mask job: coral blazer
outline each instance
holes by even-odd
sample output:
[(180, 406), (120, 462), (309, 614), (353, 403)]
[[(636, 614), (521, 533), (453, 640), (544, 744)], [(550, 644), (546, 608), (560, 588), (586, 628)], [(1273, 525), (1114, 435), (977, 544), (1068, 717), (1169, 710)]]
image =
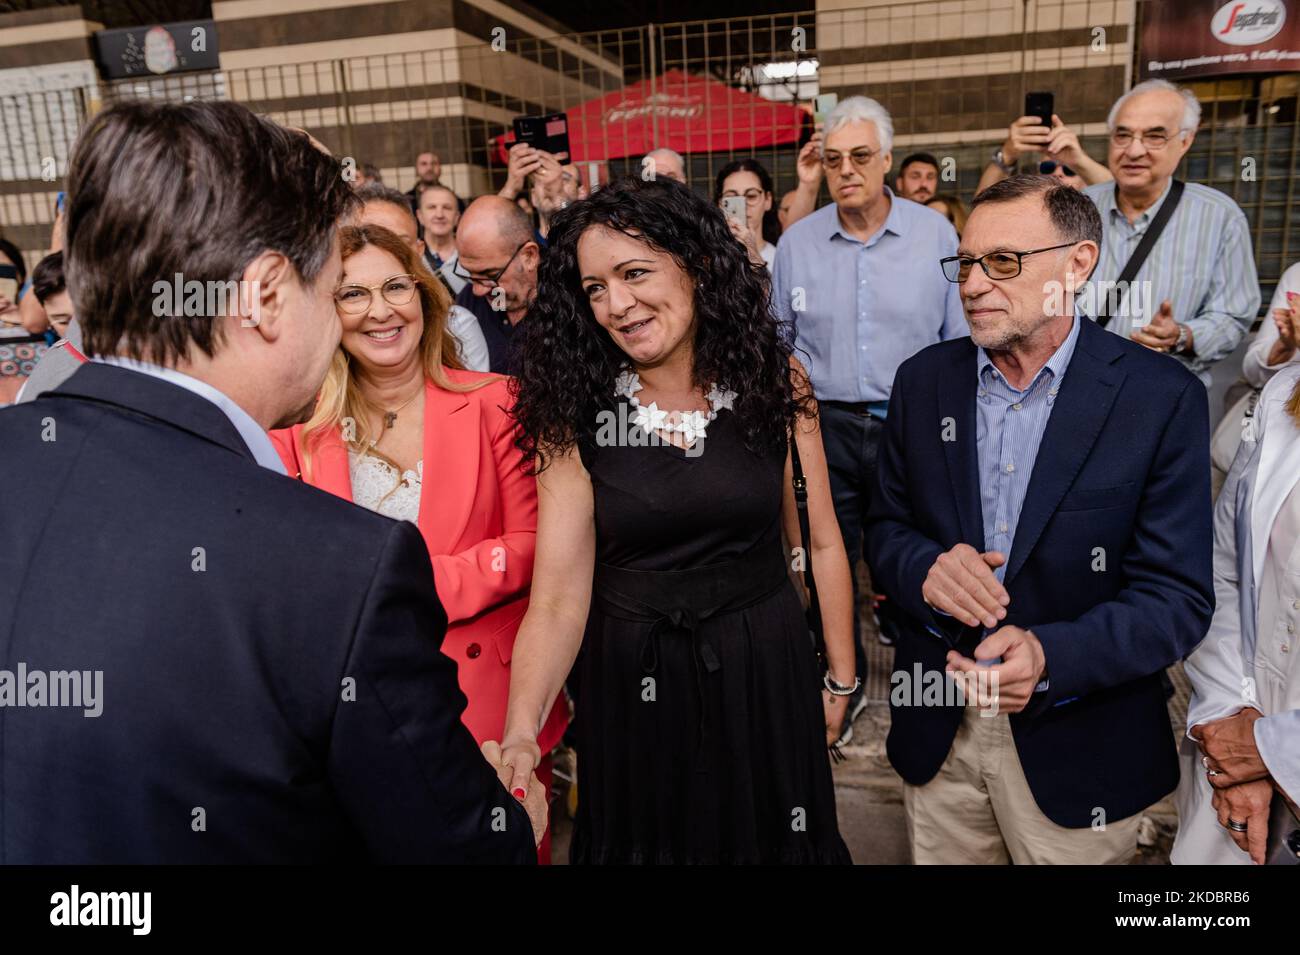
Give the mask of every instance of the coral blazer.
[[(462, 718), (478, 742), (502, 737), (509, 692), (511, 658), (517, 630), (527, 608), (535, 551), (537, 512), (536, 479), (520, 471), (521, 454), (515, 446), (506, 377), (447, 368), (444, 372), (456, 384), (494, 379), (491, 384), (466, 393), (447, 391), (426, 380), (422, 487), (417, 524), (430, 553), (436, 591), (450, 621), (441, 650), (457, 663), (460, 687), (469, 701)], [(310, 469), (305, 464), (302, 425), (270, 433), (289, 474), (345, 499), (353, 500), (347, 451), (339, 428), (313, 437)], [(537, 740), (544, 755), (559, 742), (567, 723), (567, 706), (562, 696), (552, 708)]]

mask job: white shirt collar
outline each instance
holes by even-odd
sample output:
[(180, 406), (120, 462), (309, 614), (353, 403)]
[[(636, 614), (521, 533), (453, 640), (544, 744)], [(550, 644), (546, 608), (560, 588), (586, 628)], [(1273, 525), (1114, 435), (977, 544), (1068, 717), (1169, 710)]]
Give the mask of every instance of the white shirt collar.
[(281, 474), (287, 473), (279, 456), (267, 433), (237, 404), (225, 394), (207, 383), (171, 368), (118, 356), (97, 356), (90, 360), (105, 364), (124, 368), (170, 382), (212, 402), (226, 415), (260, 466)]

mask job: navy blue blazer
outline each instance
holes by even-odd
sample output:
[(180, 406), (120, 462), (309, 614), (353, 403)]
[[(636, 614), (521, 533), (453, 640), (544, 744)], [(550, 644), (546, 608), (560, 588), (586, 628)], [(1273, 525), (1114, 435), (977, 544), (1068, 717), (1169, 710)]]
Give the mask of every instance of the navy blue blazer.
[[(1032, 630), (1044, 647), (1050, 685), (1009, 721), (1027, 780), (1040, 810), (1059, 826), (1078, 828), (1093, 824), (1098, 808), (1112, 822), (1143, 810), (1176, 787), (1179, 768), (1160, 674), (1196, 647), (1207, 631), (1213, 608), (1208, 402), (1204, 386), (1180, 364), (1100, 328), (1085, 317), (1034, 464), (1003, 582), (1011, 598), (1004, 624)], [(933, 612), (920, 595), (923, 581), (938, 555), (963, 542), (984, 551), (976, 441), (976, 346), (965, 338), (929, 346), (899, 367), (879, 453), (878, 484), (868, 518), (868, 556), (873, 582), (907, 617), (896, 645), (895, 672), (943, 671), (949, 641), (970, 657), (981, 632)], [(962, 715), (959, 707), (892, 705), (889, 760), (907, 782), (920, 786), (934, 777), (949, 751)]]
[(393, 521), (257, 465), (229, 419), (213, 403), (173, 384), (122, 368), (88, 363), (52, 392), (0, 414), (0, 669), (102, 671), (102, 714), (90, 718), (78, 707), (0, 707), (0, 863), (99, 864), (103, 863), (536, 862), (531, 828), (522, 807), (504, 790), (460, 719), (465, 705), (453, 662), (439, 651), (447, 620), (437, 598), (426, 546), (414, 524)]

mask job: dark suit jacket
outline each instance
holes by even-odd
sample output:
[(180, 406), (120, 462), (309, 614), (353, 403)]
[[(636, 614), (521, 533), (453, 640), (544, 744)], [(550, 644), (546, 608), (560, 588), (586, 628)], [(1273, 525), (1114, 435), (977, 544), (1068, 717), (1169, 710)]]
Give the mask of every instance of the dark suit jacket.
[[(1085, 318), (1034, 464), (1003, 580), (1011, 599), (1005, 624), (1033, 630), (1045, 649), (1050, 686), (1010, 721), (1025, 775), (1041, 811), (1059, 825), (1078, 828), (1093, 824), (1097, 807), (1112, 821), (1127, 817), (1156, 802), (1177, 785), (1178, 763), (1161, 681), (1162, 671), (1194, 649), (1206, 633), (1213, 609), (1207, 399), (1203, 386), (1179, 364), (1100, 328)], [(908, 617), (896, 646), (895, 672), (943, 671), (948, 639), (970, 657), (980, 634), (932, 611), (921, 597), (922, 582), (937, 557), (962, 541), (984, 551), (976, 443), (976, 346), (965, 338), (933, 345), (903, 364), (897, 373), (879, 456), (878, 485), (869, 516), (868, 551), (873, 581)], [(947, 754), (962, 716), (959, 707), (893, 706), (887, 753), (904, 780), (919, 786), (933, 778)]]
[(91, 363), (36, 401), (0, 411), (0, 609), (0, 669), (103, 671), (102, 715), (88, 718), (80, 708), (0, 708), (0, 863), (535, 862), (527, 814), (500, 784), (459, 717), (467, 702), (457, 686), (455, 664), (438, 651), (447, 620), (435, 594), (427, 548), (414, 524), (393, 521), (257, 465), (231, 423), (216, 405), (180, 387), (133, 371)]

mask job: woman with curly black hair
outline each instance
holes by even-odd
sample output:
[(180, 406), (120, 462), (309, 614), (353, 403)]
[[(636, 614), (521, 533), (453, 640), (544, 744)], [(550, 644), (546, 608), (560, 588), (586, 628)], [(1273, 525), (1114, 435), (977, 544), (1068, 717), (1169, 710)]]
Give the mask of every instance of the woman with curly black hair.
[[(536, 299), (525, 321), (515, 399), (520, 446), (539, 474), (539, 524), (531, 603), (514, 647), (511, 688), (503, 750), (519, 798), (540, 758), (536, 735), (581, 646), (581, 694), (578, 705), (579, 805), (570, 860), (593, 863), (830, 863), (850, 861), (838, 829), (827, 747), (836, 738), (855, 683), (849, 570), (832, 503), (810, 385), (769, 308), (767, 276), (731, 235), (719, 210), (674, 181), (617, 181), (554, 218)], [(808, 484), (811, 543), (830, 669), (822, 681), (799, 598), (788, 574), (780, 536), (799, 542), (789, 446), (793, 432)]]

